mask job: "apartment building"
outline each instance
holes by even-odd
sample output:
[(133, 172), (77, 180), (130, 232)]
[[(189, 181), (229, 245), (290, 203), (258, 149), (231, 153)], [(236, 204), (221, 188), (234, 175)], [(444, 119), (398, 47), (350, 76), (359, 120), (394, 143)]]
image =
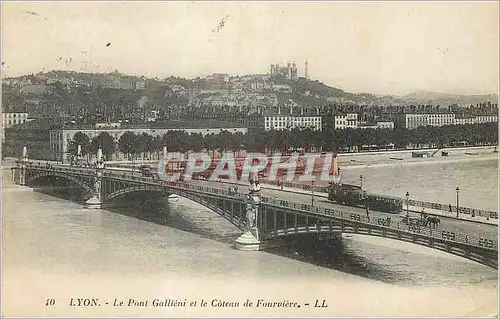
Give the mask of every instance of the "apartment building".
[(349, 114), (338, 115), (334, 115), (332, 121), (333, 119), (333, 128), (336, 129), (345, 129), (349, 128), (356, 129), (358, 126), (358, 114), (356, 113), (347, 113)]

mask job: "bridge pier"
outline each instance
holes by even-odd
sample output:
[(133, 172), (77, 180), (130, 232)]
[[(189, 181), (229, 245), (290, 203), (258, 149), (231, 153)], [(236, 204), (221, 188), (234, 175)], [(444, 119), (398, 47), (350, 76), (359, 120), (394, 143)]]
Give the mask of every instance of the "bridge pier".
[(260, 240), (258, 224), (261, 224), (260, 220), (261, 220), (260, 216), (259, 207), (261, 202), (260, 193), (260, 187), (259, 183), (257, 179), (251, 179), (250, 182), (249, 193), (246, 197), (246, 208), (247, 230), (239, 237), (235, 241), (235, 245), (236, 249), (246, 251), (256, 251), (264, 249), (264, 243)]
[(84, 207), (88, 209), (100, 209), (105, 208), (106, 204), (107, 203), (102, 202), (98, 196), (94, 196), (88, 200), (84, 203)]
[(28, 160), (28, 155), (26, 146), (23, 146), (23, 151), (22, 158), (18, 161), (17, 162), (18, 170), (17, 174), (13, 173), (13, 181), (18, 184), (24, 186), (26, 185), (26, 175)]
[(103, 190), (103, 173), (104, 167), (102, 159), (102, 150), (98, 148), (97, 157), (97, 169), (95, 173), (94, 182), (94, 189), (93, 196), (88, 200), (84, 203), (85, 208), (92, 209), (100, 209), (105, 207), (105, 203), (103, 200), (103, 195), (102, 193), (106, 190)]

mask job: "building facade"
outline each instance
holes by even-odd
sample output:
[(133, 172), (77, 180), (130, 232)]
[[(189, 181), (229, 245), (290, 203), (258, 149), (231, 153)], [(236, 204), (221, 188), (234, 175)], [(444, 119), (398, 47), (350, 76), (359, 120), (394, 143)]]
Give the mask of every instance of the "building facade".
[(475, 123), (479, 124), (484, 123), (498, 122), (498, 116), (496, 115), (479, 115), (475, 116)]
[(394, 122), (388, 121), (381, 121), (371, 124), (362, 123), (364, 124), (359, 123), (357, 128), (360, 129), (394, 129)]
[(5, 138), (5, 129), (13, 126), (27, 122), (31, 119), (28, 118), (28, 113), (22, 112), (4, 112), (6, 113), (2, 113), (2, 142)]
[(347, 113), (349, 114), (339, 115), (334, 115), (332, 121), (333, 119), (333, 128), (336, 129), (345, 129), (349, 128), (354, 129), (358, 128), (358, 114), (356, 113)]
[(380, 121), (376, 123), (377, 128), (382, 129), (394, 129), (394, 122), (390, 121)]
[(304, 115), (306, 116), (299, 115), (295, 116), (291, 115), (290, 116), (278, 114), (270, 115), (264, 116), (264, 126), (265, 130), (290, 130), (295, 128), (304, 129), (310, 129), (316, 131), (322, 131), (322, 120), (321, 116), (312, 116)]
[(45, 120), (39, 120), (37, 121), (28, 121), (5, 129), (5, 142), (3, 143), (2, 150), (5, 156), (19, 158), (22, 153), (23, 146), (26, 146), (28, 150), (28, 157), (32, 159), (54, 160), (55, 156), (50, 149), (50, 134), (51, 126), (49, 122)]
[(468, 116), (462, 117), (457, 116), (454, 120), (454, 125), (474, 124), (476, 123), (476, 121), (475, 117), (471, 116), (467, 117)]
[(71, 156), (69, 153), (70, 144), (75, 134), (80, 132), (88, 136), (90, 140), (98, 136), (103, 132), (107, 132), (115, 139), (116, 143), (125, 132), (131, 132), (138, 135), (145, 133), (152, 136), (162, 136), (169, 131), (184, 131), (190, 134), (201, 134), (204, 136), (210, 134), (218, 134), (224, 131), (227, 131), (233, 133), (239, 132), (243, 134), (247, 133), (249, 129), (242, 127), (208, 128), (127, 128), (116, 125), (109, 126), (96, 124), (93, 128), (87, 127), (76, 127), (60, 129), (50, 130), (49, 137), (49, 148), (51, 152), (55, 154), (54, 157), (56, 161), (68, 162)]
[(455, 121), (455, 114), (453, 113), (433, 113), (431, 114), (427, 114), (427, 125), (432, 126), (438, 126), (453, 125)]
[(454, 113), (407, 113), (405, 114), (396, 114), (395, 118), (397, 127), (411, 129), (415, 129), (422, 126), (439, 126), (452, 125), (473, 124), (477, 124), (494, 122), (498, 122), (498, 115), (487, 115), (465, 116), (458, 116)]

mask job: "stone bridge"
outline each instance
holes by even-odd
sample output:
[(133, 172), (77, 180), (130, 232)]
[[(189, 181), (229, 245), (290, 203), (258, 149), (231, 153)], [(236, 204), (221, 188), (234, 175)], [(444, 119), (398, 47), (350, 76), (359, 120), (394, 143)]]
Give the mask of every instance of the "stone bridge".
[(481, 236), (474, 232), (462, 233), (440, 227), (435, 229), (403, 224), (380, 218), (374, 218), (340, 209), (333, 209), (267, 197), (260, 194), (260, 187), (255, 183), (251, 184), (248, 194), (234, 193), (215, 187), (209, 187), (189, 182), (166, 182), (128, 172), (115, 171), (102, 168), (77, 168), (68, 166), (36, 165), (25, 162), (20, 162), (13, 170), (13, 178), (19, 185), (34, 186), (40, 179), (51, 178), (64, 179), (88, 193), (91, 198), (84, 204), (89, 208), (102, 208), (118, 197), (138, 192), (154, 193), (163, 196), (176, 194), (198, 203), (212, 210), (240, 229), (244, 232), (236, 241), (236, 248), (243, 250), (259, 250), (282, 243), (281, 237), (315, 233), (322, 237), (338, 237), (342, 233), (351, 233), (383, 237), (425, 246), (469, 259), (494, 268), (498, 269), (498, 237)]

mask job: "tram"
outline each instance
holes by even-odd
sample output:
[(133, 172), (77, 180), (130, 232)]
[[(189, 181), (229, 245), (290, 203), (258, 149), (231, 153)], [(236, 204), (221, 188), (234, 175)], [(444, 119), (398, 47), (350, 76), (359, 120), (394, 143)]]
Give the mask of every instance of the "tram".
[(328, 200), (344, 205), (353, 206), (367, 207), (372, 210), (397, 214), (403, 210), (403, 201), (401, 198), (372, 194), (362, 190), (360, 186), (347, 184), (339, 184), (331, 183), (328, 192)]

